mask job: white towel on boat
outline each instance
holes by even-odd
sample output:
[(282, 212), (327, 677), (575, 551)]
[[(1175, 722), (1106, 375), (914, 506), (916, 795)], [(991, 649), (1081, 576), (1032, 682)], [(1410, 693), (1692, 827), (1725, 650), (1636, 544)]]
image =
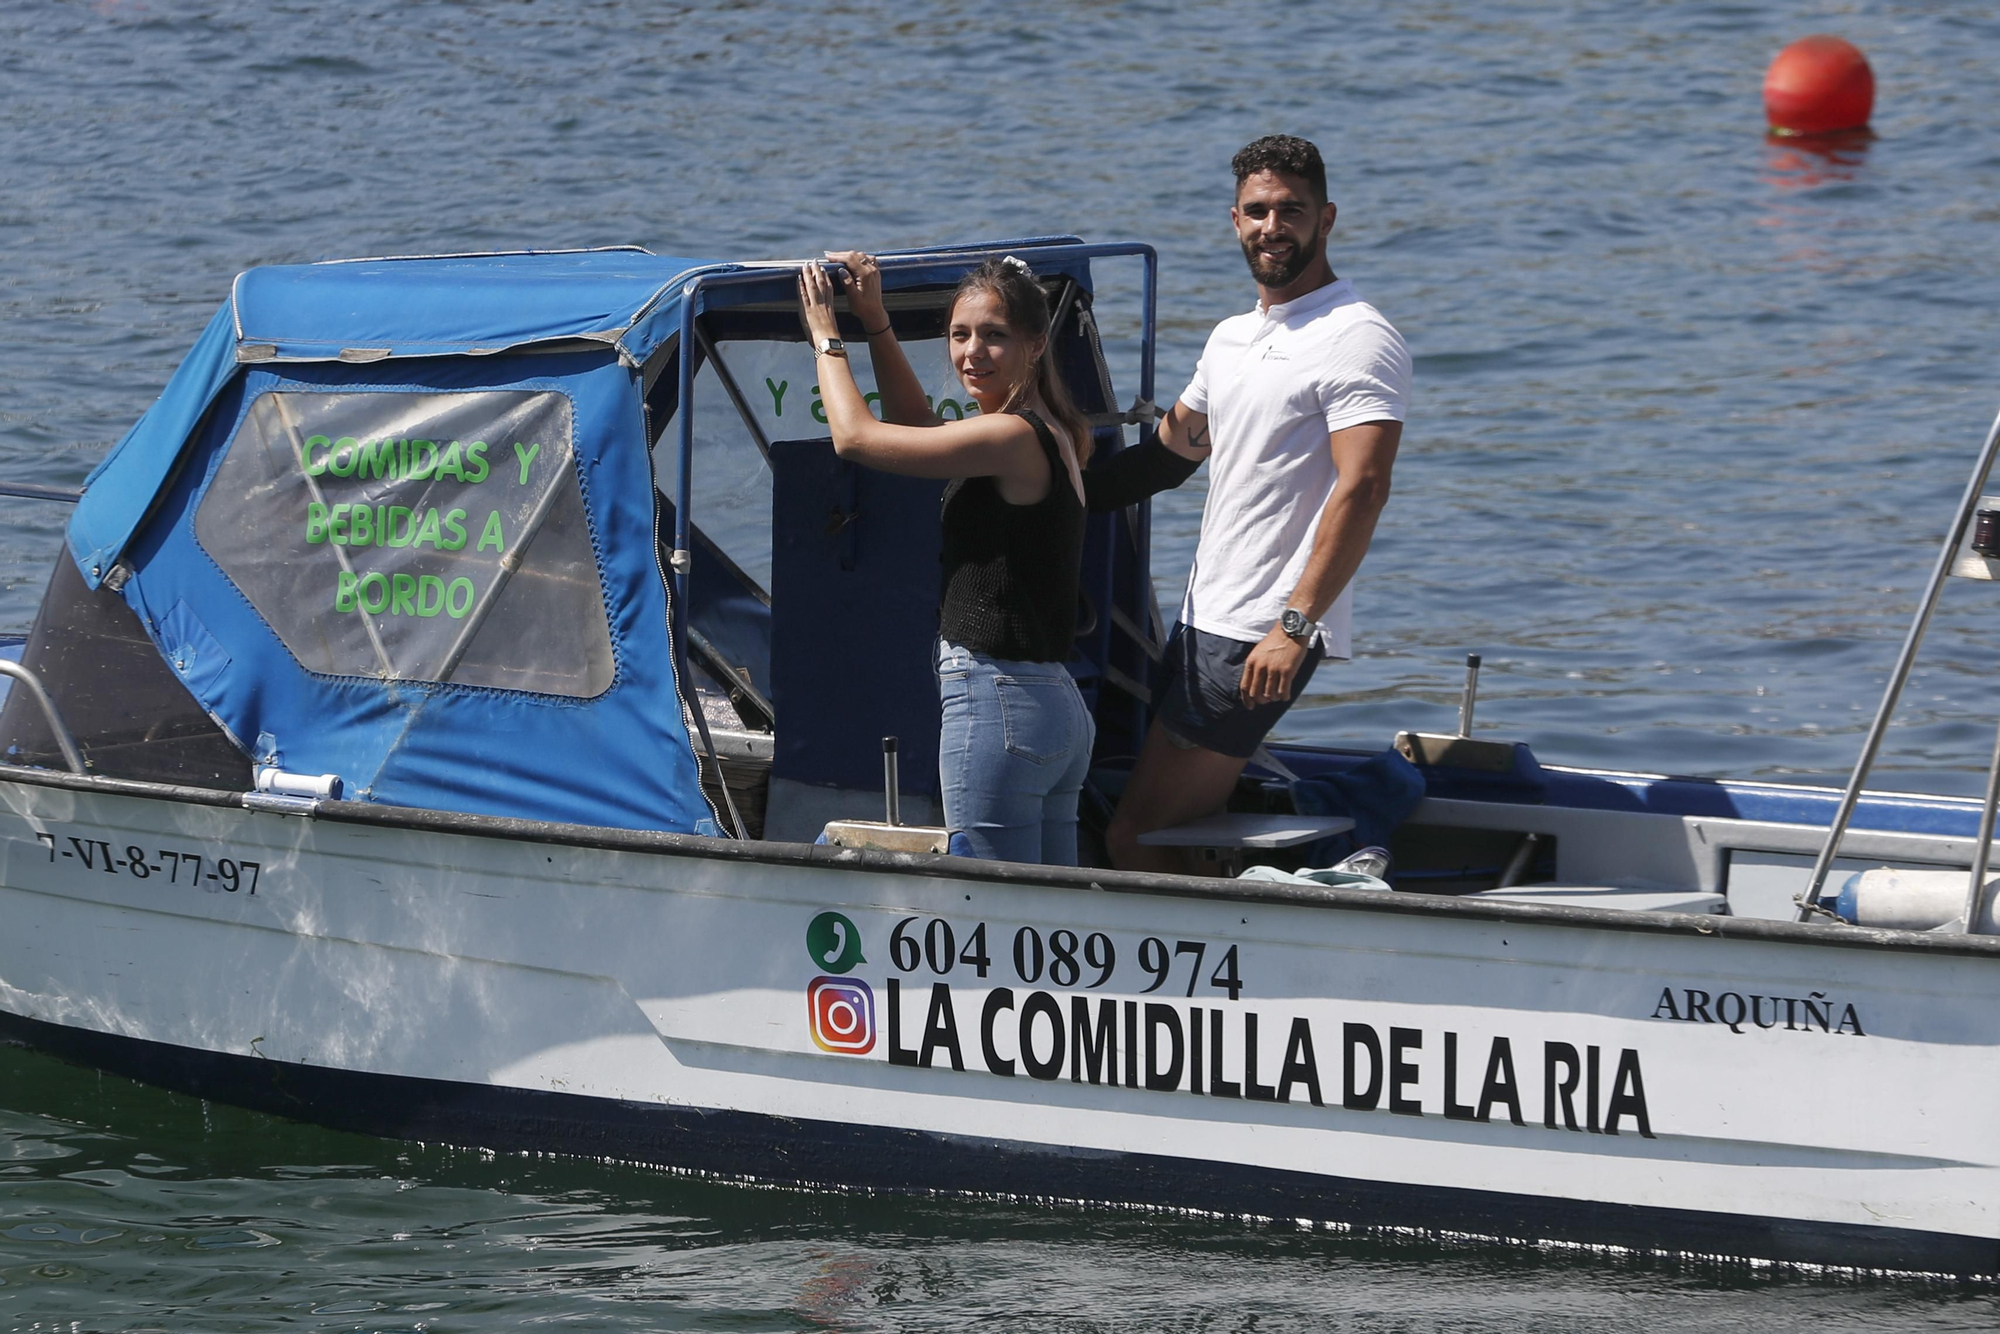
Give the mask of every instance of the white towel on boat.
[(1289, 872), (1265, 865), (1254, 865), (1243, 870), (1237, 878), (1280, 883), (1313, 884), (1344, 888), (1393, 892), (1393, 886), (1374, 876), (1328, 868)]

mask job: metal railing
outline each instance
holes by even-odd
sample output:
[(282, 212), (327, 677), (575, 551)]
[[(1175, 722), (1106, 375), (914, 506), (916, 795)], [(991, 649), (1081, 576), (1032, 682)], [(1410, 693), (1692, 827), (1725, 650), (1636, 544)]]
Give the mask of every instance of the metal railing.
[(81, 489), (57, 487), (38, 484), (0, 482), (0, 497), (8, 497), (59, 502), (73, 504), (78, 502), (82, 495)]
[[(71, 772), (80, 775), (87, 774), (86, 762), (71, 733), (37, 675), (31, 670), (12, 660), (0, 659), (0, 674), (22, 683), (43, 712), (65, 763)], [(74, 504), (81, 500), (82, 490), (28, 483), (0, 482), (0, 496)]]
[[(1862, 750), (1838, 805), (1825, 842), (1815, 862), (1805, 891), (1800, 897), (1796, 920), (1809, 921), (1818, 913), (1826, 879), (1884, 737), (1941, 594), (2000, 449), (2000, 416), (1995, 417), (1951, 524), (1890, 677), (1881, 702), (1864, 739)], [(1983, 802), (1964, 919), (1965, 932), (1978, 932), (1983, 883), (2000, 792), (2000, 738), (1996, 738), (1996, 749)]]
[(84, 759), (73, 737), (36, 674), (21, 664), (0, 658), (0, 674), (14, 679), (26, 687), (43, 712), (67, 767), (74, 773), (82, 775), (87, 772)]

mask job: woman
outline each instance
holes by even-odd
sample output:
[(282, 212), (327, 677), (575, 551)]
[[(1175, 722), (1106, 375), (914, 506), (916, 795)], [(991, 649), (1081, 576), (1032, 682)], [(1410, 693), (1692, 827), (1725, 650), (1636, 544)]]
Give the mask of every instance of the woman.
[(833, 281), (822, 265), (807, 265), (799, 280), (803, 317), (814, 346), (819, 387), (835, 449), (845, 459), (898, 474), (949, 479), (942, 506), (943, 588), (938, 656), (941, 701), (940, 774), (946, 824), (954, 831), (953, 850), (984, 858), (1075, 865), (1078, 797), (1091, 759), (1094, 723), (1066, 666), (1074, 637), (1086, 504), (1082, 470), (1092, 449), (1089, 425), (1073, 402), (1048, 356), (1050, 310), (1042, 287), (1019, 259), (988, 261), (962, 279), (951, 301), (947, 335), (951, 365), (981, 412), (960, 421), (940, 421), (891, 331), (873, 258), (850, 251), (836, 255), (852, 311), (866, 332), (884, 419), (871, 415), (839, 344)]

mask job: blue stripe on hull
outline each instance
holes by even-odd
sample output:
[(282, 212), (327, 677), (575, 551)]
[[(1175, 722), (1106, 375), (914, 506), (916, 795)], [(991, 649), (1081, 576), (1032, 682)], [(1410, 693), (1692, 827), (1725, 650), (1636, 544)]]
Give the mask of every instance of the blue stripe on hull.
[(358, 1133), (505, 1151), (532, 1150), (647, 1163), (728, 1177), (878, 1190), (1023, 1195), (1439, 1231), (1863, 1268), (1969, 1275), (2000, 1274), (2000, 1241), (1902, 1229), (1767, 1218), (1344, 1179), (1276, 1169), (681, 1107), (340, 1070), (176, 1047), (0, 1014), (0, 1035), (78, 1063), (187, 1094)]

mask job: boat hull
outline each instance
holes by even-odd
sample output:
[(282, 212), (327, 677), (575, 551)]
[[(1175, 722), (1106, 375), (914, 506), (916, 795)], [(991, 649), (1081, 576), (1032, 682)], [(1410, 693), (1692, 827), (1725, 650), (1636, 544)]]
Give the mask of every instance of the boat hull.
[(88, 780), (0, 781), (0, 1032), (59, 1054), (169, 1087), (351, 1130), (498, 1148), (566, 1152), (767, 1181), (1193, 1208), (1353, 1225), (1930, 1272), (1991, 1273), (2000, 1267), (1999, 1151), (1980, 1123), (2000, 1081), (1991, 1032), (2000, 962), (1988, 943), (1712, 919), (1102, 874), (645, 835), (338, 805), (303, 819)]
[(1466, 1241), (1537, 1242), (1590, 1249), (1755, 1258), (1817, 1266), (1970, 1275), (1993, 1274), (2000, 1254), (1993, 1240), (1896, 1228), (1717, 1213), (1364, 1180), (1161, 1155), (1076, 1150), (1062, 1146), (602, 1099), (501, 1086), (460, 1084), (281, 1063), (160, 1044), (0, 1015), (0, 1036), (81, 1064), (175, 1091), (343, 1130), (389, 1138), (637, 1163), (744, 1182), (849, 1188), (893, 1194), (956, 1193), (970, 1197), (1206, 1211), (1343, 1229), (1410, 1232)]

